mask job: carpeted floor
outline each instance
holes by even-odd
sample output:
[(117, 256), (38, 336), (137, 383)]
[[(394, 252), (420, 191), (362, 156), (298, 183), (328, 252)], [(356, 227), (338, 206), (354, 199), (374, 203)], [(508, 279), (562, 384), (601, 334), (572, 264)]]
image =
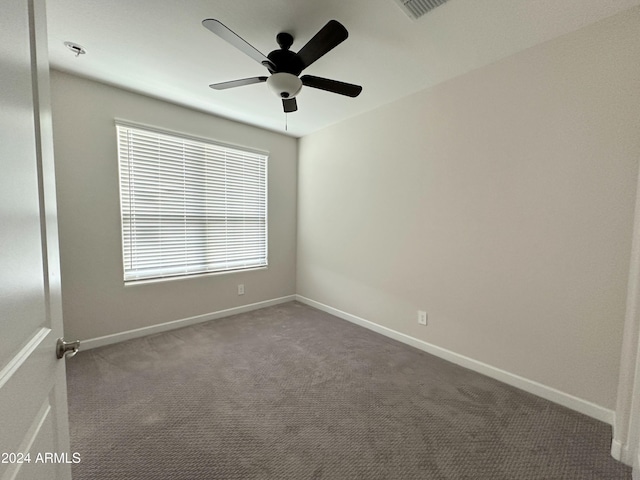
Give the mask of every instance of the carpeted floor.
[(630, 469), (610, 458), (611, 427), (607, 425), (306, 306), (295, 302), (84, 352), (67, 361), (72, 450), (81, 453), (82, 463), (73, 466), (73, 480), (142, 479), (243, 479), (346, 479), (489, 479), (493, 480), (560, 479), (631, 479)]

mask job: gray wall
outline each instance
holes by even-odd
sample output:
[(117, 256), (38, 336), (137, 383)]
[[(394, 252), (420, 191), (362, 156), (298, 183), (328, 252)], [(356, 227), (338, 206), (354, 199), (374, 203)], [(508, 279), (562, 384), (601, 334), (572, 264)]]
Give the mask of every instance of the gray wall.
[[(54, 71), (52, 75), (52, 95), (63, 291), (63, 306), (66, 337), (88, 339), (295, 294), (297, 139), (198, 112), (60, 72)], [(269, 151), (269, 266), (266, 270), (205, 276), (125, 287), (123, 283), (118, 173), (115, 118), (141, 123), (234, 144)], [(245, 283), (246, 295), (237, 296), (238, 283)]]
[[(610, 409), (615, 407), (637, 171), (640, 154), (640, 61), (640, 12), (637, 8), (306, 137), (299, 143), (297, 292), (303, 296)], [(428, 310), (429, 327), (417, 325), (416, 310)]]

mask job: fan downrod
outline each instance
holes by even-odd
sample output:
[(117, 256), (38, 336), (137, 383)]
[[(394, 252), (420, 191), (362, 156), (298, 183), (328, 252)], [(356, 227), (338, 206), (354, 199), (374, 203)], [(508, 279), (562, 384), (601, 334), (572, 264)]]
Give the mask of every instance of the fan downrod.
[(269, 53), (267, 57), (275, 67), (274, 70), (268, 67), (271, 73), (283, 72), (292, 74), (296, 76), (300, 74), (304, 67), (302, 62), (296, 53), (290, 50), (294, 40), (293, 36), (290, 34), (285, 32), (281, 32), (276, 35), (276, 40), (280, 48)]

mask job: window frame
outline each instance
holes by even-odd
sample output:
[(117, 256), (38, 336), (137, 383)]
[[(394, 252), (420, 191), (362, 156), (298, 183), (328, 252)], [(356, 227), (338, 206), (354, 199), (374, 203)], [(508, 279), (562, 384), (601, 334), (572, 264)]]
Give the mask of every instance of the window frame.
[[(197, 277), (267, 269), (269, 264), (268, 259), (269, 248), (268, 195), (268, 176), (269, 152), (253, 148), (222, 142), (208, 138), (119, 119), (115, 119), (116, 134), (120, 214), (120, 229), (122, 264), (122, 276), (125, 286), (193, 278)], [(123, 179), (125, 175), (130, 175), (131, 169), (123, 170), (123, 156), (121, 142), (121, 128), (138, 131), (148, 135), (163, 137), (172, 141), (198, 145), (215, 151), (214, 157), (223, 156), (229, 151), (231, 157), (235, 156), (240, 158), (244, 155), (259, 159), (260, 182), (256, 183), (263, 198), (262, 202), (257, 202), (262, 212), (256, 217), (259, 225), (264, 225), (260, 234), (263, 238), (259, 245), (264, 245), (263, 254), (259, 256), (259, 263), (255, 262), (247, 265), (230, 267), (193, 269), (189, 262), (183, 263), (183, 271), (177, 272), (159, 272), (155, 274), (131, 273), (133, 270), (127, 266), (127, 242), (125, 238), (125, 217), (134, 213), (134, 208), (125, 208), (125, 195), (131, 196), (129, 188), (123, 189)], [(214, 243), (209, 241), (212, 235), (212, 229), (206, 227), (203, 236), (209, 239), (202, 242), (201, 256), (207, 256), (207, 250), (211, 250)], [(225, 225), (230, 217), (227, 213), (224, 217)], [(201, 265), (214, 264), (210, 259), (209, 262), (204, 261)], [(206, 199), (203, 204), (208, 208), (210, 202)], [(225, 234), (225, 246), (229, 242)], [(183, 155), (182, 164), (187, 163)], [(185, 186), (183, 190), (187, 191), (189, 187)], [(133, 241), (130, 237), (129, 246)], [(159, 212), (158, 219), (163, 214)], [(225, 164), (229, 163), (225, 158)], [(129, 258), (131, 264), (131, 252)]]

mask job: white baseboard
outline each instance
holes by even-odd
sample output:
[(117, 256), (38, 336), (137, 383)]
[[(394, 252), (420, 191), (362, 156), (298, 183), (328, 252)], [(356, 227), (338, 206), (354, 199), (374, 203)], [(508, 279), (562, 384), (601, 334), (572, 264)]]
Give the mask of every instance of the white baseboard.
[(624, 463), (629, 464), (627, 460), (627, 462), (625, 462), (626, 453), (626, 450), (621, 442), (615, 438), (615, 433), (612, 441), (610, 455), (615, 459)]
[(580, 398), (534, 381), (437, 346), (367, 320), (318, 302), (300, 295), (296, 295), (296, 300), (313, 307), (401, 342), (456, 364), (487, 376), (573, 410), (609, 424), (613, 426), (615, 418), (614, 411)]
[(126, 331), (81, 341), (81, 350), (86, 350), (116, 343), (131, 339), (176, 329), (208, 321), (222, 318), (263, 308), (296, 300), (296, 295), (282, 297), (227, 309), (205, 314), (167, 322), (159, 324)]
[(610, 455), (615, 459), (621, 461), (622, 459), (622, 443), (614, 438), (612, 441)]

